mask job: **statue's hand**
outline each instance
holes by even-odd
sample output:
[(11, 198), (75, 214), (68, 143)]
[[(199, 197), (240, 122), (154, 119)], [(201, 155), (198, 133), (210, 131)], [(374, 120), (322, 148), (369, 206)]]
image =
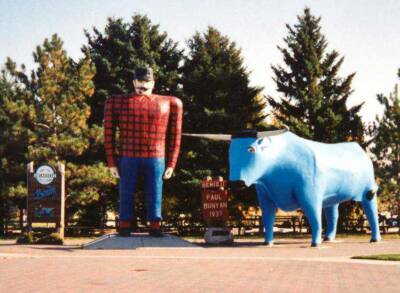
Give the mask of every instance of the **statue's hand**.
[(120, 178), (119, 174), (118, 169), (117, 167), (111, 167), (109, 168), (111, 175), (115, 178)]
[(165, 170), (163, 178), (166, 180), (170, 179), (173, 173), (174, 169), (170, 167), (169, 167)]

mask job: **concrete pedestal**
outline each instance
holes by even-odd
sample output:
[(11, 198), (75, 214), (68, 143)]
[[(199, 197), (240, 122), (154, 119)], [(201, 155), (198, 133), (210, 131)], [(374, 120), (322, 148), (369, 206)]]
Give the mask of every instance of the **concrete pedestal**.
[(131, 236), (125, 237), (121, 237), (116, 233), (103, 236), (82, 246), (85, 249), (131, 249), (151, 247), (152, 248), (174, 247), (179, 248), (200, 248), (200, 246), (191, 243), (176, 236), (167, 234), (163, 237), (152, 237), (145, 233), (132, 233)]

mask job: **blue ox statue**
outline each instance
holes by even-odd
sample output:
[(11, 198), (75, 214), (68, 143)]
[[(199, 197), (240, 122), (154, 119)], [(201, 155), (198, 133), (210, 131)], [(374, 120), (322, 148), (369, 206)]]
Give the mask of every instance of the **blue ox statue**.
[(271, 246), (273, 242), (273, 225), (277, 208), (286, 211), (291, 211), (299, 208), (303, 210), (311, 225), (312, 237), (312, 246), (317, 246), (321, 243), (322, 221), (322, 209), (324, 209), (327, 223), (327, 227), (324, 240), (331, 241), (335, 238), (339, 203), (350, 200), (361, 201), (365, 213), (371, 228), (371, 242), (376, 242), (380, 240), (380, 235), (377, 211), (377, 201), (376, 196), (377, 186), (374, 179), (374, 172), (372, 163), (366, 153), (358, 144), (353, 142), (332, 144), (326, 144), (304, 139), (292, 133), (287, 129), (260, 132), (252, 131), (245, 131), (235, 135), (213, 134), (187, 134), (193, 136), (219, 140), (231, 140), (229, 152), (230, 173), (229, 178), (233, 186), (241, 187), (254, 185), (262, 212), (262, 217), (265, 228), (265, 243)]

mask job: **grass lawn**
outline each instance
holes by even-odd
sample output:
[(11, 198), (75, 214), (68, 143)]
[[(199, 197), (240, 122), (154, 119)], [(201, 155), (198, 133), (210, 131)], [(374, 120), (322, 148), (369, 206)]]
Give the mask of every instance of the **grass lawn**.
[(360, 256), (355, 256), (351, 258), (353, 259), (365, 259), (376, 260), (393, 261), (400, 261), (400, 254), (384, 254), (382, 255), (378, 255)]

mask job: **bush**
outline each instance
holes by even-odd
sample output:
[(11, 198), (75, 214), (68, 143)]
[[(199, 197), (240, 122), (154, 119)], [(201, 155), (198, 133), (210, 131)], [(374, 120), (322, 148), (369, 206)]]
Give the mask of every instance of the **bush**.
[(34, 244), (35, 242), (35, 238), (33, 232), (29, 232), (21, 235), (17, 238), (17, 244)]
[(63, 244), (63, 240), (58, 233), (52, 233), (48, 235), (44, 235), (44, 236), (39, 238), (36, 242), (38, 244), (52, 244), (61, 245)]
[(17, 244), (44, 244), (61, 245), (63, 244), (63, 240), (58, 233), (44, 234), (34, 234), (33, 232), (29, 232), (23, 234), (17, 238)]

